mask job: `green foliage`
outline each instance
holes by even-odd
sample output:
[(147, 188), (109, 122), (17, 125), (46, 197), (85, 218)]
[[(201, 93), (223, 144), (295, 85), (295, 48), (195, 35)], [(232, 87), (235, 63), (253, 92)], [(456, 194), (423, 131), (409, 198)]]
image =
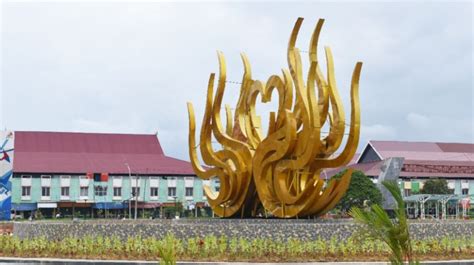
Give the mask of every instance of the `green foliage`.
[(44, 217), (41, 211), (37, 210), (39, 211), (35, 211), (35, 219), (38, 220), (44, 219)]
[(170, 234), (168, 234), (165, 238), (161, 245), (159, 249), (160, 257), (161, 257), (159, 265), (175, 265), (176, 263), (175, 242), (176, 241), (174, 237)]
[(179, 201), (178, 200), (174, 206), (172, 206), (164, 207), (164, 214), (165, 216), (169, 216), (173, 218), (178, 214), (179, 216), (183, 212), (184, 206), (183, 208), (183, 203)]
[[(354, 171), (352, 175), (350, 184), (348, 190), (336, 206), (335, 208), (345, 213), (353, 207), (358, 207), (360, 208), (372, 205), (373, 204), (382, 204), (382, 195), (380, 191), (372, 181), (369, 177), (366, 176), (363, 172), (359, 171)], [(332, 177), (338, 179), (343, 175), (345, 171), (343, 171)]]
[(359, 208), (355, 207), (351, 209), (350, 214), (357, 221), (367, 226), (365, 231), (369, 237), (385, 242), (390, 249), (392, 253), (390, 260), (392, 264), (403, 264), (407, 261), (411, 264), (420, 264), (413, 258), (413, 252), (409, 233), (409, 229), (407, 219), (405, 212), (405, 206), (401, 192), (396, 182), (390, 181), (381, 182), (387, 190), (391, 193), (397, 203), (398, 207), (395, 210), (395, 220), (391, 220), (389, 216), (381, 206), (377, 204), (372, 205), (370, 211), (365, 211)]
[[(391, 249), (384, 241), (365, 235), (362, 241), (355, 237), (350, 237), (345, 240), (341, 240), (335, 237), (328, 239), (302, 240), (298, 238), (277, 239), (261, 238), (248, 239), (234, 237), (230, 238), (223, 236), (218, 237), (211, 235), (201, 238), (190, 238), (185, 241), (178, 239), (171, 234), (161, 239), (151, 238), (133, 237), (123, 240), (116, 237), (94, 237), (88, 236), (81, 238), (68, 237), (60, 240), (49, 240), (43, 237), (21, 240), (15, 236), (0, 235), (0, 256), (68, 258), (143, 260), (160, 260), (160, 264), (176, 264), (176, 260), (209, 261), (264, 261), (282, 262), (313, 261), (384, 260), (391, 253)], [(441, 259), (448, 259), (454, 257), (472, 257), (474, 252), (474, 237), (461, 237), (455, 238), (448, 237), (440, 239), (436, 238), (413, 241), (413, 253), (427, 257), (441, 257)]]
[(446, 180), (442, 179), (433, 179), (425, 182), (423, 187), (421, 191), (422, 194), (451, 194), (454, 192), (448, 188), (448, 184)]

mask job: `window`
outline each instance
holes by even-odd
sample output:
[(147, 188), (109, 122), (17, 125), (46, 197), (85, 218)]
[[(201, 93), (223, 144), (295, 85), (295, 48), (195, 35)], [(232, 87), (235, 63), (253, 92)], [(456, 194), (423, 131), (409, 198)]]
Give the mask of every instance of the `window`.
[(70, 186), (70, 181), (71, 177), (69, 176), (60, 176), (60, 184), (62, 187), (66, 187)]
[(112, 179), (113, 188), (114, 187), (122, 187), (122, 177), (120, 176), (114, 176)]
[(190, 197), (194, 196), (193, 195), (193, 188), (191, 187), (186, 187), (185, 192), (185, 196)]
[(41, 186), (51, 186), (51, 176), (49, 175), (42, 175), (41, 178)]
[(79, 183), (80, 187), (88, 187), (89, 185), (90, 178), (89, 180), (88, 176), (79, 176)]
[(140, 186), (141, 184), (141, 179), (138, 177), (133, 177), (129, 180), (131, 181), (131, 186), (133, 187)]
[(158, 188), (156, 187), (151, 187), (150, 190), (150, 196), (153, 197), (158, 197)]
[(140, 196), (140, 188), (138, 187), (132, 187), (132, 195), (133, 197)]
[(30, 197), (31, 193), (31, 187), (29, 186), (23, 186), (22, 189), (22, 197)]
[(69, 189), (70, 191), (69, 187), (61, 187), (61, 196), (64, 197), (69, 197)]
[(169, 187), (168, 190), (168, 196), (171, 197), (177, 196), (176, 195), (176, 187)]
[(158, 199), (159, 185), (159, 179), (155, 177), (150, 177), (149, 181), (150, 185), (150, 195), (151, 199), (155, 199), (154, 200)]
[(60, 176), (61, 195), (61, 200), (68, 200), (70, 195), (70, 176)]
[(20, 199), (25, 200), (29, 200), (31, 195), (31, 176), (22, 176), (21, 178), (22, 198)]
[(46, 186), (42, 187), (42, 192), (41, 196), (44, 197), (50, 197), (50, 187), (44, 187)]
[(107, 196), (107, 186), (95, 186), (95, 196)]
[(88, 197), (88, 187), (80, 187), (80, 197)]
[(49, 175), (42, 175), (41, 178), (41, 199), (44, 200), (50, 200), (50, 194), (51, 180), (51, 176)]
[(114, 187), (113, 190), (113, 196), (116, 197), (120, 197), (122, 196), (122, 192), (120, 191), (122, 191), (121, 187)]
[(405, 196), (410, 196), (411, 194), (411, 189), (404, 189)]
[(176, 187), (177, 178), (175, 177), (169, 177), (167, 178), (168, 186), (172, 187)]
[(469, 189), (467, 188), (463, 188), (462, 191), (462, 195), (468, 195), (469, 193)]

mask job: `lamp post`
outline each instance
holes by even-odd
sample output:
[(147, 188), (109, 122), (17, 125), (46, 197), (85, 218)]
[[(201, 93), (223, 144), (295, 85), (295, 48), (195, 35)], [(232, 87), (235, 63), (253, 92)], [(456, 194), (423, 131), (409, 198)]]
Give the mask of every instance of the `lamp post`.
[(139, 194), (138, 181), (138, 174), (136, 175), (135, 184), (135, 207), (134, 218), (136, 221), (137, 217), (137, 206)]
[[(131, 219), (131, 201), (132, 195), (128, 201), (129, 215), (129, 219)], [(128, 163), (123, 164), (127, 167), (129, 174), (130, 184), (131, 182), (131, 171), (130, 167)]]
[(177, 212), (178, 214), (177, 200), (177, 196), (175, 195), (173, 196), (172, 197), (174, 201), (175, 219), (176, 217)]

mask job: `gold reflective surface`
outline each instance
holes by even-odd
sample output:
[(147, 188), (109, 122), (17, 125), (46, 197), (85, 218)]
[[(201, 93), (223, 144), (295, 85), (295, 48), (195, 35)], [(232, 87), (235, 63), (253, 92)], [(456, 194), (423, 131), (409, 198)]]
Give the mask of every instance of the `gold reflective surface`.
[[(352, 170), (348, 170), (340, 179), (327, 181), (320, 177), (324, 169), (345, 166), (354, 155), (358, 145), (360, 130), (359, 81), (362, 63), (358, 62), (353, 71), (350, 94), (351, 98), (351, 111), (349, 131), (345, 132), (346, 123), (344, 109), (336, 85), (333, 59), (330, 47), (325, 47), (326, 66), (327, 72), (325, 77), (320, 67), (317, 57), (318, 39), (324, 20), (319, 20), (312, 35), (309, 47), (309, 68), (304, 80), (301, 52), (294, 46), (304, 18), (298, 18), (292, 31), (287, 50), (288, 69), (283, 69), (281, 75), (272, 75), (265, 81), (252, 79), (250, 64), (245, 54), (241, 55), (244, 68), (239, 97), (233, 113), (230, 106), (225, 106), (225, 127), (221, 119), (222, 101), (226, 84), (226, 66), (223, 53), (218, 52), (219, 70), (217, 85), (213, 72), (209, 78), (205, 110), (200, 133), (199, 146), (195, 138), (196, 130), (195, 115), (192, 103), (188, 103), (189, 125), (189, 152), (193, 168), (198, 177), (206, 180), (216, 177), (220, 180), (220, 191), (215, 193), (209, 186), (204, 186), (204, 191), (210, 205), (217, 215), (223, 217), (254, 217), (262, 206), (266, 212), (281, 218), (288, 218), (321, 215), (332, 209), (344, 194), (350, 182)], [(278, 100), (278, 110), (269, 114), (268, 133), (262, 132), (261, 118), (256, 113), (257, 100), (260, 95), (262, 103)], [(212, 144), (214, 138), (222, 148), (216, 151)], [(208, 166), (203, 167), (198, 158), (198, 148), (204, 163)], [(346, 134), (346, 145), (340, 147)], [(334, 153), (342, 147), (342, 153)]]

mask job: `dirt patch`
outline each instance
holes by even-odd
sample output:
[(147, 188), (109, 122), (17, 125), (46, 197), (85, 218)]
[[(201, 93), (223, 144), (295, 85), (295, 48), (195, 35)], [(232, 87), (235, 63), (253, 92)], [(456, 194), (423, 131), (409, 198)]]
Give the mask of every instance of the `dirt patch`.
[(13, 233), (13, 223), (0, 223), (0, 235), (8, 235), (12, 233)]

